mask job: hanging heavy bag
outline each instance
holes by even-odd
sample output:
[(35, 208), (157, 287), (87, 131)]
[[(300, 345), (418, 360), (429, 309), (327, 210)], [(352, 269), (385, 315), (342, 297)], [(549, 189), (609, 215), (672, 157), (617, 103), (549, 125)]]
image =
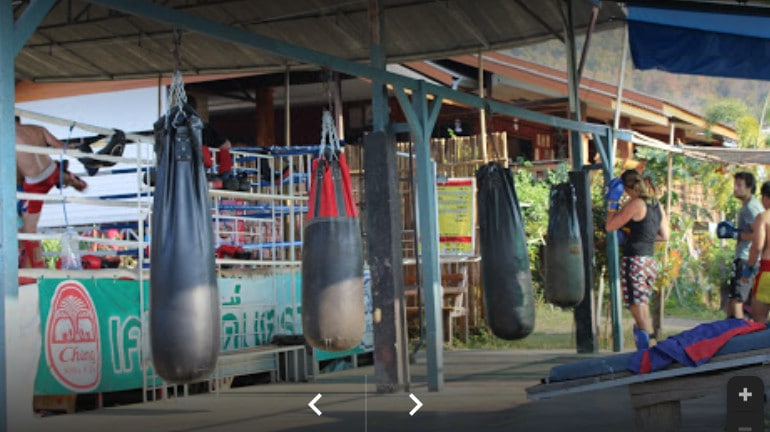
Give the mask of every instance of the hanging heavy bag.
[(363, 250), (356, 207), (353, 200), (349, 171), (344, 155), (340, 149), (330, 112), (324, 112), (322, 143), (318, 158), (313, 161), (309, 199), (308, 221), (303, 233), (302, 274), (302, 322), (305, 339), (315, 348), (328, 351), (344, 351), (355, 347), (362, 341), (364, 329)]
[(545, 266), (545, 281), (544, 292), (546, 301), (561, 307), (572, 307), (581, 303), (584, 297), (585, 287), (583, 251), (579, 222), (577, 215), (575, 190), (571, 183), (563, 183), (552, 186), (550, 193), (549, 216), (544, 262)]
[(155, 370), (160, 377), (170, 383), (187, 383), (207, 378), (215, 368), (220, 344), (220, 314), (214, 256), (213, 234), (207, 182), (202, 161), (201, 134), (203, 123), (190, 106), (175, 106), (155, 123), (157, 165), (152, 218), (150, 298), (149, 306), (152, 359)]
[(509, 340), (524, 338), (531, 333), (534, 327), (535, 315), (530, 266), (523, 221), (511, 171), (497, 163), (493, 162), (479, 168), (476, 174), (478, 187), (481, 263), (486, 317), (491, 330), (497, 337)]

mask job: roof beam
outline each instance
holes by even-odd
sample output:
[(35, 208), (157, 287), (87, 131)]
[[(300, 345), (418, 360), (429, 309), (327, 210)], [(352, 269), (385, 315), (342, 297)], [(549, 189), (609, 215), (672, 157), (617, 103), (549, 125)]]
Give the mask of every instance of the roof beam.
[(14, 57), (18, 55), (28, 40), (56, 2), (56, 0), (32, 0), (29, 5), (22, 14), (16, 21), (13, 26), (13, 51)]
[(489, 41), (472, 21), (468, 15), (462, 10), (460, 4), (449, 0), (445, 0), (445, 7), (451, 17), (460, 24), (460, 26), (473, 36), (480, 43), (483, 48), (488, 50), (490, 46)]
[[(205, 18), (184, 13), (143, 0), (87, 0), (96, 4), (167, 23), (178, 28), (183, 28), (209, 35), (218, 39), (247, 46), (303, 62), (317, 65), (349, 74), (374, 79), (406, 88), (414, 89), (418, 87), (418, 80), (385, 71), (363, 64), (343, 59), (303, 47), (297, 46), (244, 29), (231, 27)], [(430, 94), (478, 108), (489, 110), (534, 122), (571, 130), (607, 135), (610, 131), (607, 126), (590, 124), (543, 114), (515, 107), (509, 104), (482, 98), (474, 95), (456, 91), (424, 82), (426, 93)]]
[(515, 0), (515, 3), (521, 7), (526, 13), (539, 23), (546, 29), (556, 38), (563, 43), (566, 43), (563, 35), (553, 28), (536, 13), (529, 8), (522, 0)]

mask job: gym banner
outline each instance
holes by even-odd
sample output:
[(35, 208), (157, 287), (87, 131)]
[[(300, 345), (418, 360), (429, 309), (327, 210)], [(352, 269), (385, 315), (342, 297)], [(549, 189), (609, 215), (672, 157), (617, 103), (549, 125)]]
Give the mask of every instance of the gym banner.
[(476, 238), (475, 234), (476, 218), (476, 185), (475, 178), (450, 178), (445, 181), (437, 183), (438, 218), (439, 240), (439, 254), (455, 256), (474, 256)]
[[(142, 360), (149, 364), (149, 333), (142, 331), (139, 309), (140, 298), (137, 281), (110, 279), (44, 279), (38, 281), (41, 340), (40, 352), (35, 385), (35, 395), (108, 392), (142, 388)], [(268, 275), (255, 275), (248, 277), (218, 279), (221, 326), (220, 352), (243, 349), (271, 343), (274, 335), (301, 335), (301, 273), (289, 270)], [(144, 282), (145, 318), (147, 313), (149, 282)]]
[(244, 349), (272, 343), (273, 335), (295, 335), (302, 334), (301, 305), (301, 273), (292, 271), (281, 273), (277, 272), (271, 275), (258, 275), (246, 278), (219, 278), (218, 283), (220, 299), (220, 306), (222, 336), (220, 352)]
[[(101, 279), (41, 279), (38, 283), (42, 344), (38, 370), (35, 385), (35, 394), (91, 393), (141, 388), (142, 379), (141, 362), (141, 323), (139, 305), (139, 294), (136, 281)], [(144, 283), (145, 293), (148, 284)]]

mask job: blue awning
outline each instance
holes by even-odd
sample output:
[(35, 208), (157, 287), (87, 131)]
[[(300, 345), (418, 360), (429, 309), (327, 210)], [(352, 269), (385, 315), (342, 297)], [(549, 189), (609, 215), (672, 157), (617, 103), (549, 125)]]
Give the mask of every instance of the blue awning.
[(657, 69), (675, 73), (750, 79), (770, 80), (770, 16), (749, 15), (745, 14), (671, 9), (628, 5), (629, 42), (634, 64), (637, 69)]

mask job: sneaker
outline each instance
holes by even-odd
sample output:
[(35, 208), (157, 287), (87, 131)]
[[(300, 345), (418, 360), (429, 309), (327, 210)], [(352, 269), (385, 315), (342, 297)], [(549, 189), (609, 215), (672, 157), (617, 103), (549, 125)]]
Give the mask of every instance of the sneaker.
[(650, 346), (650, 338), (649, 334), (645, 331), (638, 328), (635, 325), (633, 328), (633, 333), (636, 346), (638, 350), (648, 349)]
[(240, 184), (238, 180), (234, 177), (231, 176), (223, 180), (223, 188), (227, 190), (234, 191), (239, 191)]
[(239, 173), (237, 176), (237, 180), (239, 185), (239, 189), (237, 190), (244, 192), (250, 192), (251, 190), (251, 183), (248, 177), (247, 173)]

